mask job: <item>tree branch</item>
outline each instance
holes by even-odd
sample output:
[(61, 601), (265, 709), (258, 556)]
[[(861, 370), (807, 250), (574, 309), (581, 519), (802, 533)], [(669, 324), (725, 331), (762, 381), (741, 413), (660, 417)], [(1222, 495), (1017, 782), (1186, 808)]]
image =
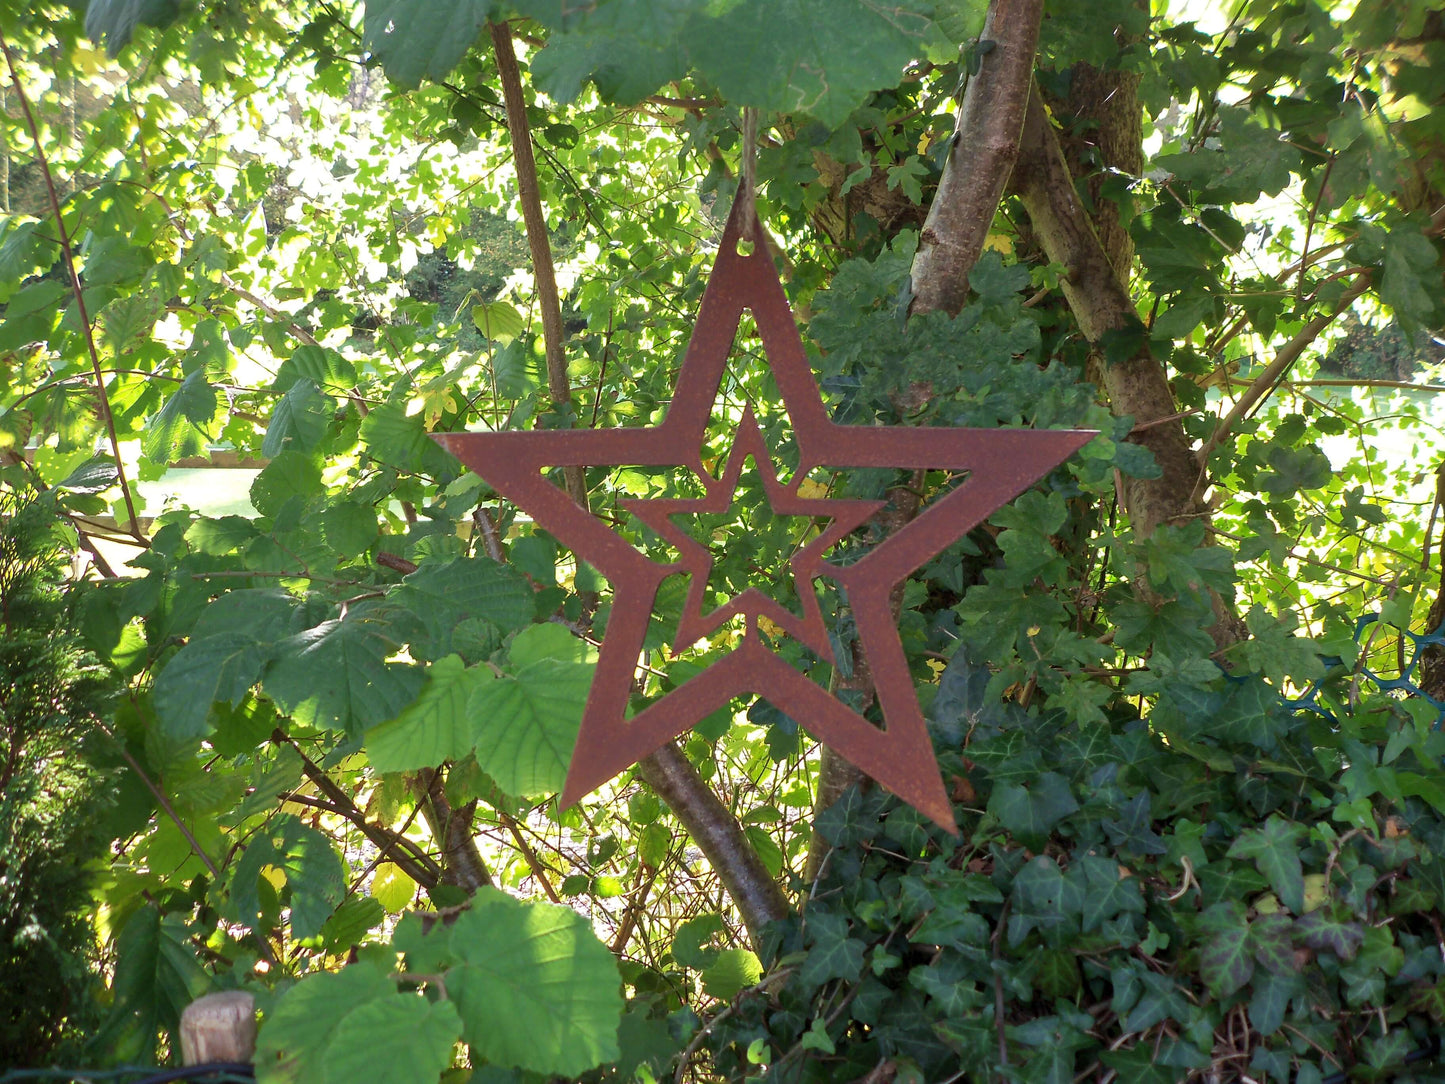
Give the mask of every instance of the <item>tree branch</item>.
[(117, 471), (117, 478), (130, 522), (130, 533), (139, 540), (144, 541), (122, 459), (116, 430), (94, 337), (94, 331), (84, 298), (84, 291), (77, 272), (69, 234), (65, 225), (54, 180), (41, 141), (31, 106), (22, 86), (8, 42), (0, 32), (0, 45), (30, 133), (45, 183), (49, 202), (56, 224), (57, 235), (94, 375), (101, 418), (107, 433)]
[[(545, 216), (542, 208), (535, 161), (521, 80), (509, 25), (505, 22), (489, 24), (506, 108), (508, 129), (512, 143), (521, 207), (533, 264), (534, 278), (543, 329), (549, 391), (552, 398), (560, 407), (571, 403), (571, 393), (563, 344), (563, 328), (555, 271)], [(585, 475), (582, 466), (563, 467), (563, 475), (568, 493), (582, 508), (587, 506)]]
[[(1019, 152), (1020, 135), (1026, 115), (1043, 9), (1043, 0), (991, 0), (979, 42), (980, 68), (968, 81), (959, 109), (951, 149), (911, 267), (912, 314), (940, 311), (957, 314), (969, 293), (968, 277), (978, 259)], [(851, 785), (867, 779), (861, 771), (825, 746), (822, 751), (814, 807), (815, 815), (833, 803)], [(879, 514), (878, 533), (887, 538), (918, 516), (921, 506), (922, 474), (890, 493), (890, 506)], [(874, 699), (873, 679), (860, 645), (855, 654), (853, 674), (838, 684), (861, 695), (865, 709)], [(805, 880), (810, 883), (818, 876), (829, 847), (821, 836), (814, 832), (805, 869)], [(932, 393), (928, 385), (919, 385), (906, 392), (907, 401), (897, 404), (904, 415), (924, 405)], [(900, 583), (891, 598), (894, 621), (900, 615), (902, 592)], [(985, 41), (992, 47), (984, 54)]]
[(1193, 500), (1199, 500), (1208, 484), (1207, 468), (1210, 455), (1227, 437), (1237, 423), (1248, 415), (1260, 401), (1270, 394), (1307, 347), (1371, 285), (1371, 275), (1361, 272), (1338, 302), (1333, 313), (1316, 315), (1277, 353), (1275, 358), (1249, 385), (1196, 454), (1200, 475), (1193, 492)]
[(479, 888), (492, 885), (492, 878), (476, 844), (472, 828), (477, 803), (475, 799), (453, 809), (445, 794), (445, 779), (437, 769), (423, 769), (417, 773), (417, 793), (433, 836), (445, 857), (443, 882), (457, 886), (472, 894)]
[(725, 807), (674, 743), (668, 742), (638, 764), (641, 776), (678, 818), (711, 863), (741, 915), (755, 947), (759, 946), (764, 926), (788, 913), (789, 907), (780, 887), (772, 878), (731, 812)]
[(1043, 0), (992, 0), (976, 47), (980, 68), (969, 79), (957, 116), (953, 143), (923, 229), (912, 267), (913, 312), (942, 310), (956, 315), (968, 295), (968, 277), (981, 252), (1019, 151), (1019, 140), (1025, 117), (1043, 10)]

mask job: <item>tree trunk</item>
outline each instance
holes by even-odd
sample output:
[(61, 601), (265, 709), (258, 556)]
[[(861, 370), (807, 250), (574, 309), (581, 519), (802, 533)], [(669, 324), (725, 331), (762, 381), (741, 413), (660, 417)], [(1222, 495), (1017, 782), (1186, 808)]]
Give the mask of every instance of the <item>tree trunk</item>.
[[(1132, 300), (1091, 225), (1042, 98), (1036, 86), (1031, 94), (1012, 186), (1023, 202), (1035, 235), (1050, 260), (1065, 267), (1062, 289), (1084, 337), (1103, 355), (1111, 336), (1137, 334), (1140, 343), (1125, 357), (1115, 360), (1098, 357), (1095, 370), (1115, 414), (1133, 416), (1136, 426), (1130, 439), (1150, 450), (1162, 472), (1158, 478), (1124, 478), (1124, 504), (1138, 538), (1146, 538), (1159, 527), (1207, 518), (1207, 509), (1194, 495), (1200, 472), (1162, 364), (1153, 356)], [(1225, 599), (1212, 595), (1216, 621), (1209, 631), (1220, 650), (1244, 638), (1243, 624)]]
[[(980, 38), (980, 70), (969, 79), (958, 112), (953, 142), (912, 264), (913, 314), (942, 310), (956, 315), (967, 299), (969, 274), (980, 255), (1019, 151), (1019, 139), (1027, 109), (1043, 9), (1043, 0), (992, 0)], [(852, 785), (867, 778), (854, 766), (825, 746), (822, 753), (814, 806), (815, 817)], [(899, 529), (919, 514), (921, 475), (911, 485), (893, 490), (888, 507), (880, 515), (885, 535)], [(866, 659), (860, 653), (855, 659), (853, 675), (839, 685), (860, 695), (865, 709), (876, 693)], [(819, 876), (828, 845), (815, 831), (805, 869), (805, 884)], [(919, 386), (909, 396), (918, 402), (901, 404), (906, 411), (927, 400), (930, 389)], [(893, 617), (898, 620), (902, 586), (894, 592)], [(992, 42), (992, 48), (983, 53), (983, 42)]]

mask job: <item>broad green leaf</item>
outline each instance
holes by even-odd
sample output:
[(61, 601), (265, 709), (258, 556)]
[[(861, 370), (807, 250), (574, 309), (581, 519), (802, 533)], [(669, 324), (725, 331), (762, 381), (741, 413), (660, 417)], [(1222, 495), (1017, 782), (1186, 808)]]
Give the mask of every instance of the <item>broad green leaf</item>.
[(513, 306), (503, 301), (496, 301), (491, 303), (472, 306), (471, 314), (473, 321), (477, 329), (485, 338), (505, 343), (519, 336), (525, 328), (525, 322), (522, 314)]
[(89, 0), (85, 10), (85, 34), (94, 42), (104, 41), (108, 55), (112, 58), (116, 58), (130, 41), (137, 26), (143, 25), (163, 27), (175, 19), (180, 10), (180, 0)]
[(187, 376), (154, 417), (148, 420), (142, 439), (142, 449), (147, 458), (156, 463), (166, 463), (176, 459), (204, 453), (210, 436), (204, 428), (211, 425), (218, 408), (218, 398), (215, 388), (208, 383), (203, 370), (198, 369)]
[(478, 763), (506, 794), (528, 796), (558, 792), (563, 785), (595, 669), (593, 665), (542, 660), (512, 676), (484, 682), (473, 689), (468, 708), (475, 734), (475, 752)]
[(508, 648), (509, 658), (515, 667), (522, 669), (536, 662), (546, 659), (581, 663), (596, 662), (598, 655), (595, 647), (560, 624), (552, 621), (530, 625), (517, 634)]
[(673, 936), (672, 955), (677, 964), (683, 967), (701, 971), (715, 962), (720, 950), (710, 943), (726, 930), (721, 915), (714, 913), (709, 913), (683, 922), (677, 926)]
[(321, 515), (322, 532), (327, 545), (344, 557), (354, 557), (366, 551), (376, 539), (379, 533), (379, 526), (376, 511), (373, 507), (352, 501), (345, 501), (328, 507)]
[(395, 994), (360, 1005), (342, 1019), (332, 1034), (323, 1058), (324, 1078), (327, 1084), (436, 1084), (443, 1071), (452, 1064), (453, 1047), (463, 1031), (456, 1007), (450, 1001), (430, 1002), (416, 994)]
[(459, 656), (448, 655), (434, 663), (428, 671), (428, 681), (420, 696), (398, 716), (369, 730), (365, 738), (367, 754), (376, 770), (384, 772), (406, 771), (435, 766), (447, 760), (461, 760), (475, 745), (474, 724), (476, 717), (469, 713), (469, 700), (478, 689), (497, 680), (487, 667), (467, 668)]
[(291, 893), (290, 906), (293, 937), (304, 938), (316, 936), (343, 898), (345, 890), (345, 871), (340, 858), (325, 835), (290, 816), (284, 815), (274, 819), (251, 839), (234, 870), (230, 896), (230, 913), (239, 922), (254, 929), (262, 913), (257, 884), (265, 866), (274, 866), (282, 870)]
[(302, 714), (320, 726), (358, 733), (397, 715), (414, 700), (424, 679), (415, 667), (386, 661), (396, 648), (382, 633), (382, 627), (362, 615), (330, 620), (278, 643), (263, 679), (264, 690), (293, 714)]
[(334, 954), (345, 951), (361, 942), (370, 931), (381, 925), (386, 915), (386, 909), (377, 900), (367, 896), (355, 895), (345, 900), (326, 921), (322, 928), (321, 935), (327, 951)]
[(254, 480), (250, 489), (250, 501), (262, 516), (275, 516), (289, 499), (296, 497), (308, 502), (322, 494), (321, 469), (309, 458), (297, 451), (287, 450), (275, 457)]
[(297, 380), (275, 404), (261, 449), (262, 456), (273, 457), (288, 449), (309, 453), (320, 444), (334, 410), (334, 403), (329, 397), (322, 394), (314, 382), (307, 378)]
[(1243, 831), (1227, 853), (1229, 857), (1251, 858), (1284, 905), (1297, 915), (1304, 913), (1304, 880), (1299, 851), (1302, 839), (1307, 830), (1305, 825), (1288, 821), (1277, 813), (1271, 815), (1262, 827)]
[(493, 9), (492, 0), (366, 0), (362, 42), (366, 50), (379, 60), (388, 76), (404, 87), (416, 88), (424, 77), (441, 82), (452, 72), (483, 28)]
[(498, 889), (480, 888), (470, 907), (450, 926), (434, 931), (427, 939), (444, 937), (456, 964), (445, 973), (448, 997), (455, 1003), (474, 1056), (501, 1067), (517, 1067), (544, 1074), (571, 1077), (618, 1057), (617, 1030), (623, 1006), (616, 963), (584, 917), (564, 907), (516, 900)]
[(223, 632), (212, 635), (196, 637), (171, 658), (155, 679), (154, 703), (163, 733), (176, 741), (203, 737), (210, 729), (208, 718), (213, 702), (222, 701), (235, 705), (259, 679), (269, 653), (267, 646), (245, 632)]
[(308, 380), (321, 389), (327, 387), (340, 391), (349, 390), (356, 382), (357, 377), (354, 365), (347, 358), (333, 350), (313, 345), (304, 345), (297, 348), (278, 370), (275, 382), (276, 391), (287, 392), (299, 381)]
[(154, 903), (146, 903), (133, 913), (122, 928), (116, 942), (116, 961), (112, 985), (113, 1005), (107, 1029), (130, 1033), (140, 1038), (143, 1056), (150, 1056), (159, 1028), (176, 1028), (181, 1013), (190, 1002), (207, 991), (210, 979), (191, 950), (191, 931), (179, 915), (162, 916)]
[(335, 972), (321, 972), (307, 976), (280, 997), (260, 1028), (254, 1060), (258, 1084), (307, 1084), (328, 1079), (326, 1068), (333, 1040), (345, 1019), (363, 1006), (409, 995), (398, 995), (396, 983), (372, 965), (360, 963)]
[(415, 897), (417, 886), (415, 881), (398, 866), (388, 861), (378, 865), (374, 873), (371, 889), (371, 896), (390, 914), (398, 914), (411, 904)]
[(401, 469), (417, 469), (433, 444), (428, 437), (423, 416), (419, 414), (407, 416), (405, 401), (389, 401), (371, 409), (362, 423), (360, 431), (362, 440), (369, 454), (383, 463)]
[(757, 983), (762, 976), (762, 968), (758, 957), (748, 949), (734, 948), (721, 951), (716, 960), (702, 972), (703, 989), (709, 996), (724, 1000), (730, 1000), (742, 990)]
[(466, 619), (485, 619), (505, 633), (528, 625), (536, 612), (535, 593), (522, 574), (515, 569), (484, 557), (460, 557), (448, 563), (427, 565), (408, 575), (392, 596), (393, 601), (406, 608), (422, 622), (430, 638), (430, 648), (434, 654), (444, 654), (452, 650), (452, 635)]

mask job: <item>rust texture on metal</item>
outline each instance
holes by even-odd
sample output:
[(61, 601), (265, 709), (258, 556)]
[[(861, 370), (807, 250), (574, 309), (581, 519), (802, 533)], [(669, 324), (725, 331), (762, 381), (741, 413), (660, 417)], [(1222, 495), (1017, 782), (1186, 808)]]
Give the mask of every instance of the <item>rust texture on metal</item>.
[[(1089, 431), (839, 425), (829, 420), (759, 224), (751, 223), (751, 253), (738, 253), (743, 218), (735, 206), (724, 232), (672, 400), (662, 424), (646, 428), (437, 434), (444, 447), (610, 580), (615, 595), (561, 801), (567, 806), (742, 694), (762, 696), (879, 783), (950, 831), (955, 823), (892, 613), (889, 595), (897, 584), (1059, 464), (1096, 434)], [(681, 513), (726, 511), (747, 457), (754, 458), (773, 512), (832, 521), (790, 562), (803, 612), (800, 617), (753, 588), (704, 616), (703, 595), (712, 560), (707, 550), (677, 529), (668, 518)], [(789, 479), (780, 480), (751, 410), (743, 418), (721, 477), (714, 477), (702, 463), (704, 439), (743, 310), (751, 311), (794, 433), (800, 461)], [(928, 505), (921, 514), (846, 567), (825, 561), (825, 551), (876, 514), (883, 502), (803, 498), (797, 488), (814, 468), (938, 469), (966, 474), (966, 480)], [(545, 477), (547, 469), (573, 465), (689, 468), (706, 493), (702, 498), (619, 501), (670, 542), (680, 557), (667, 565), (652, 560)], [(758, 634), (759, 617), (773, 623), (827, 660), (832, 658), (827, 633), (811, 584), (817, 577), (834, 580), (845, 592), (873, 678), (885, 726), (878, 728), (777, 655)], [(734, 616), (743, 616), (746, 628), (731, 652), (631, 717), (626, 712), (658, 589), (668, 575), (689, 576), (688, 598), (674, 645), (683, 649)]]

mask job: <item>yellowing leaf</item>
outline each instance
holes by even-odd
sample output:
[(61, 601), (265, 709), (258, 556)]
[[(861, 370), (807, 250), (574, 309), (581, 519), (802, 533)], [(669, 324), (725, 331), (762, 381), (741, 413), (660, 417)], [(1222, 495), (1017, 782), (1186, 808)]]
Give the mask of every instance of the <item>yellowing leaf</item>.
[(376, 867), (370, 893), (389, 913), (396, 914), (405, 909), (414, 899), (417, 886), (415, 881), (394, 863), (381, 863)]

